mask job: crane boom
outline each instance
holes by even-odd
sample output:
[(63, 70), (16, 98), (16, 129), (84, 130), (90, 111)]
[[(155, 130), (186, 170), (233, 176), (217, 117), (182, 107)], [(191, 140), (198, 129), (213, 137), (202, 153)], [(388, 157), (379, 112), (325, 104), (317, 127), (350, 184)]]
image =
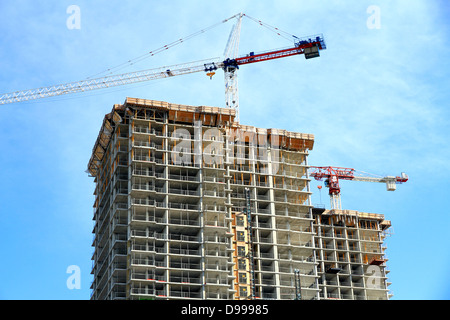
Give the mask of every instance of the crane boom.
[(39, 88), (2, 94), (0, 97), (0, 104), (5, 104), (25, 101), (56, 96), (68, 94), (88, 91), (130, 84), (180, 75), (203, 71), (205, 70), (205, 64), (210, 64), (215, 63), (210, 60), (202, 60), (194, 62), (145, 70), (91, 79)]
[(211, 72), (220, 68), (226, 72), (232, 69), (236, 70), (241, 65), (281, 58), (294, 55), (305, 54), (306, 59), (314, 58), (319, 56), (319, 51), (326, 48), (322, 34), (315, 37), (303, 38), (296, 42), (294, 47), (283, 49), (267, 51), (255, 55), (253, 52), (247, 55), (236, 58), (228, 58), (223, 61), (217, 58), (206, 60), (202, 60), (181, 64), (114, 75), (68, 83), (2, 94), (0, 96), (0, 105), (63, 95), (101, 89), (158, 79), (204, 71)]
[(370, 176), (356, 172), (356, 170), (351, 168), (333, 167), (330, 166), (326, 167), (318, 167), (312, 166), (309, 173), (311, 177), (313, 177), (317, 180), (325, 179), (325, 186), (329, 188), (330, 201), (332, 209), (341, 209), (341, 204), (339, 180), (346, 180), (370, 182), (386, 183), (387, 192), (396, 190), (396, 184), (400, 184), (408, 181), (408, 177), (404, 172), (399, 176), (394, 176), (376, 177)]

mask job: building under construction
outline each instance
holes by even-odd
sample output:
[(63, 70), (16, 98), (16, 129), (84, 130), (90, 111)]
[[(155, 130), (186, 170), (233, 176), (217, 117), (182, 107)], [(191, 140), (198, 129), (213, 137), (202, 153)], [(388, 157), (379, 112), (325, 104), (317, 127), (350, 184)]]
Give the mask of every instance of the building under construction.
[(230, 108), (196, 107), (143, 99), (127, 98), (123, 104), (117, 105), (105, 117), (88, 166), (89, 173), (95, 178), (93, 276), (91, 299), (288, 299), (389, 299), (389, 294), (383, 240), (391, 224), (382, 215), (343, 210), (325, 210), (312, 207), (307, 157), (314, 144), (314, 135), (275, 129), (265, 129), (242, 125), (236, 119), (235, 110)]

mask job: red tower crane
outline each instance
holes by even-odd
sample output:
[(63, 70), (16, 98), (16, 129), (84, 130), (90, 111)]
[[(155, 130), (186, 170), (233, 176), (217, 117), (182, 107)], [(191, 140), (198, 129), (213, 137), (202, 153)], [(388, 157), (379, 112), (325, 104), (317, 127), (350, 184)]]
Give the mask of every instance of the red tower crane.
[(330, 166), (322, 167), (310, 166), (310, 176), (315, 178), (317, 180), (321, 180), (325, 179), (325, 186), (329, 188), (330, 201), (331, 205), (331, 209), (341, 209), (341, 201), (339, 180), (345, 180), (386, 183), (387, 192), (396, 190), (396, 184), (400, 184), (408, 181), (408, 177), (404, 172), (399, 176), (389, 176), (381, 177), (361, 172), (359, 172), (352, 168), (332, 167)]
[[(245, 16), (281, 35), (282, 31), (241, 13), (221, 21), (223, 23), (234, 18), (238, 19), (232, 30), (222, 59), (210, 59), (152, 69), (85, 79), (80, 81), (61, 84), (45, 87), (0, 94), (0, 105), (50, 97), (107, 88), (124, 85), (199, 72), (205, 72), (211, 79), (217, 69), (223, 69), (225, 76), (225, 83), (226, 107), (236, 109), (237, 119), (239, 106), (238, 101), (237, 72), (239, 66), (259, 62), (296, 55), (304, 54), (306, 59), (320, 57), (319, 51), (327, 48), (322, 34), (301, 38), (290, 34), (290, 38), (294, 43), (290, 47), (276, 50), (270, 50), (258, 53), (251, 52), (241, 57), (237, 57), (239, 44), (241, 19)], [(217, 24), (188, 36), (184, 39), (180, 39), (153, 51), (151, 51), (143, 57), (138, 57), (137, 61), (142, 60), (147, 56), (153, 56), (183, 42), (190, 38), (214, 27)]]

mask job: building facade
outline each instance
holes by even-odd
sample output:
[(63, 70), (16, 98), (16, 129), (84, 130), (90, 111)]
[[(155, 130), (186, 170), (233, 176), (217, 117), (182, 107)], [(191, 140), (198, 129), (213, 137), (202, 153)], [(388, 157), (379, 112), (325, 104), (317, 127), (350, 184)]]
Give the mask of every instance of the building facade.
[(313, 212), (314, 219), (316, 258), (318, 265), (320, 299), (374, 300), (388, 300), (392, 295), (389, 289), (390, 282), (387, 277), (389, 270), (386, 265), (387, 259), (384, 242), (385, 237), (390, 235), (391, 222), (387, 220), (380, 214), (367, 213), (350, 210), (326, 210), (314, 207)]
[[(387, 298), (386, 289), (367, 290), (364, 276), (350, 280), (355, 261), (366, 266), (383, 265), (384, 261), (379, 252), (373, 252), (376, 245), (381, 250), (380, 233), (359, 227), (354, 231), (350, 225), (342, 228), (332, 221), (330, 225), (325, 224), (325, 217), (333, 214), (313, 212), (310, 197), (307, 157), (314, 144), (314, 135), (275, 129), (263, 129), (239, 124), (232, 109), (186, 106), (151, 100), (128, 98), (123, 104), (115, 105), (110, 113), (105, 116), (87, 169), (95, 181), (93, 261), (92, 299), (295, 299), (300, 288), (301, 299), (344, 298), (342, 299)], [(341, 243), (326, 236), (345, 229), (345, 253), (341, 249)], [(361, 250), (365, 244), (369, 249), (355, 253), (352, 246), (355, 241), (347, 240), (357, 233), (357, 245)], [(340, 269), (336, 266), (331, 274), (328, 267), (331, 263), (339, 264)], [(375, 219), (375, 228), (385, 227), (380, 221)], [(376, 263), (371, 259), (375, 257), (380, 257)], [(357, 218), (358, 224), (366, 220)], [(378, 240), (365, 240), (377, 236)], [(296, 271), (301, 277), (296, 281)]]

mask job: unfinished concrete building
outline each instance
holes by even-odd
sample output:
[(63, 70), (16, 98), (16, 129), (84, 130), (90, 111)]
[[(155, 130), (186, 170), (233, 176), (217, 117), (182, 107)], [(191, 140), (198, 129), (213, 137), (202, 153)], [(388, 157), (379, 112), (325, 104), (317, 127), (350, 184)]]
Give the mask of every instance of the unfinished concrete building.
[(392, 296), (389, 287), (390, 283), (387, 277), (389, 271), (386, 265), (387, 257), (385, 253), (386, 248), (383, 244), (385, 237), (390, 235), (391, 222), (384, 219), (384, 215), (347, 210), (329, 210), (314, 208), (313, 212), (316, 235), (315, 241), (316, 253), (316, 260), (318, 264), (320, 299), (381, 300), (387, 300)]
[[(380, 232), (386, 228), (378, 217), (375, 221), (376, 231), (370, 231), (358, 225), (367, 220), (357, 214), (357, 227), (341, 227), (332, 219), (337, 213), (313, 212), (310, 197), (307, 156), (314, 143), (313, 135), (274, 129), (264, 129), (242, 125), (235, 121), (235, 110), (210, 107), (196, 107), (143, 99), (127, 98), (123, 104), (117, 105), (105, 117), (88, 166), (89, 173), (95, 178), (93, 276), (91, 299), (297, 299), (298, 282), (301, 287), (301, 299), (341, 298), (346, 299), (387, 298), (385, 290), (367, 288), (364, 276), (352, 274), (354, 268), (373, 265), (374, 252), (352, 250), (354, 242), (360, 250), (365, 245), (380, 245)], [(345, 230), (345, 245), (333, 238), (339, 230)], [(335, 263), (333, 274), (329, 272), (331, 263)], [(379, 237), (372, 243), (364, 238)], [(301, 276), (296, 282), (295, 271)], [(324, 222), (328, 216), (331, 225)]]

